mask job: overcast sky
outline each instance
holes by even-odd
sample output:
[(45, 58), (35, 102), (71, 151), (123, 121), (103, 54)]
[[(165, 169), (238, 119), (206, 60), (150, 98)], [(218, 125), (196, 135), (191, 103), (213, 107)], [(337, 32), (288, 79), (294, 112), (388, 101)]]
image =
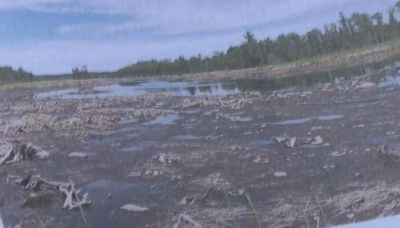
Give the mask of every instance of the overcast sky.
[(248, 30), (256, 34), (257, 38), (275, 37), (277, 34), (295, 31), (301, 33), (316, 27), (322, 27), (325, 23), (336, 22), (340, 11), (348, 15), (355, 11), (372, 13), (378, 11), (386, 13), (389, 6), (394, 4), (396, 0), (226, 0), (0, 0), (0, 65), (22, 66), (26, 70), (39, 74), (62, 73), (69, 72), (73, 66), (87, 65), (90, 71), (101, 71), (114, 70), (139, 60), (150, 59), (174, 58), (180, 55), (187, 56), (198, 54), (208, 55), (218, 50), (222, 51), (231, 45), (239, 44), (242, 40), (243, 33)]

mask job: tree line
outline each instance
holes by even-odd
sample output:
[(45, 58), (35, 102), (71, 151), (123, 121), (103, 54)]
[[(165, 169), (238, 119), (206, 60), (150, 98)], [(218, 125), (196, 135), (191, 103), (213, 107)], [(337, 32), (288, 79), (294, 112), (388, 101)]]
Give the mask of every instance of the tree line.
[(181, 57), (174, 59), (140, 61), (119, 70), (118, 74), (131, 76), (164, 75), (204, 72), (219, 70), (239, 69), (285, 63), (315, 56), (332, 53), (344, 50), (359, 48), (376, 45), (399, 38), (400, 36), (400, 23), (398, 16), (400, 9), (400, 1), (394, 6), (389, 8), (387, 15), (387, 20), (384, 20), (384, 15), (381, 13), (367, 14), (369, 13), (354, 13), (348, 17), (342, 13), (340, 13), (338, 22), (326, 25), (321, 29), (314, 29), (303, 35), (295, 33), (281, 34), (275, 39), (268, 38), (261, 40), (256, 39), (254, 35), (250, 32), (244, 33), (244, 40), (239, 46), (232, 46), (223, 52), (216, 52), (211, 56), (194, 56), (190, 58)]
[(0, 67), (0, 84), (5, 83), (19, 81), (32, 81), (34, 78), (33, 74), (27, 72), (23, 69), (21, 67), (17, 69), (13, 69), (12, 67), (6, 66), (2, 66), (4, 67)]

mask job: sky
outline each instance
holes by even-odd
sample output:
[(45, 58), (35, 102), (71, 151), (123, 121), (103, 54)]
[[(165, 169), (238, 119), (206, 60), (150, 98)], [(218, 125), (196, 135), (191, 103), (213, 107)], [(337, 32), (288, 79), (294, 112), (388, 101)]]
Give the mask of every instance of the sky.
[(69, 73), (73, 67), (87, 65), (89, 71), (113, 71), (140, 60), (154, 59), (175, 58), (181, 55), (186, 57), (199, 54), (210, 55), (215, 51), (224, 51), (231, 45), (241, 44), (245, 30), (253, 32), (258, 39), (273, 38), (282, 33), (296, 32), (303, 33), (314, 28), (320, 28), (325, 24), (336, 22), (341, 11), (348, 15), (354, 12), (387, 12), (390, 5), (394, 4), (396, 0), (226, 0), (0, 0), (0, 64), (23, 68), (36, 74), (48, 74)]

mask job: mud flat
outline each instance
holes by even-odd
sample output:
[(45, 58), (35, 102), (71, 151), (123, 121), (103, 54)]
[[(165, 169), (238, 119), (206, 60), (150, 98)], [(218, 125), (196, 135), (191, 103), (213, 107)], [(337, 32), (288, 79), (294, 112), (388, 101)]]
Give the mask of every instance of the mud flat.
[[(5, 90), (0, 92), (0, 158), (9, 157), (0, 168), (0, 210), (6, 227), (275, 227), (319, 227), (356, 222), (400, 213), (400, 182), (397, 174), (400, 169), (400, 89), (397, 85), (397, 71), (393, 70), (381, 83), (367, 75), (309, 86), (296, 86), (280, 90), (244, 89), (237, 84), (215, 83), (211, 84), (181, 83), (153, 81), (115, 84), (115, 80), (87, 83), (83, 86), (66, 86), (62, 88), (40, 88)], [(74, 183), (91, 203), (73, 210), (63, 209), (64, 197), (56, 189), (32, 183), (34, 174), (47, 180)], [(24, 178), (19, 182), (11, 181), (17, 177)]]

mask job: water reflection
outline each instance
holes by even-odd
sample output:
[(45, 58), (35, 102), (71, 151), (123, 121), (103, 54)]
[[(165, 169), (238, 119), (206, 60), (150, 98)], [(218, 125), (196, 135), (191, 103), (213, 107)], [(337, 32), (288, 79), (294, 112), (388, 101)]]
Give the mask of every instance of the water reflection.
[[(270, 79), (250, 79), (227, 82), (209, 83), (179, 82), (173, 82), (154, 80), (130, 82), (125, 82), (111, 85), (95, 87), (89, 90), (68, 89), (58, 90), (47, 92), (39, 93), (34, 96), (38, 99), (50, 98), (67, 99), (86, 99), (116, 97), (127, 97), (138, 96), (150, 93), (166, 92), (174, 96), (221, 96), (232, 95), (247, 91), (272, 91), (295, 86), (302, 87), (307, 87), (316, 84), (338, 81), (338, 79), (346, 79), (354, 76), (367, 75), (373, 75), (378, 72), (385, 66), (393, 65), (393, 62), (385, 62), (376, 64), (355, 67), (322, 73), (309, 74)], [(400, 81), (400, 76), (396, 75), (384, 79), (379, 86), (384, 86), (398, 84)]]
[(39, 93), (34, 96), (38, 99), (50, 98), (67, 99), (91, 99), (96, 98), (119, 97), (127, 97), (138, 96), (150, 93), (158, 93), (165, 92), (170, 94), (173, 96), (223, 96), (237, 94), (241, 92), (236, 83), (231, 83), (231, 85), (227, 85), (223, 83), (218, 83), (200, 84), (185, 82), (150, 81), (144, 81), (146, 82), (125, 83), (94, 87), (91, 91), (91, 93), (84, 93), (76, 89), (59, 90), (47, 92)]

